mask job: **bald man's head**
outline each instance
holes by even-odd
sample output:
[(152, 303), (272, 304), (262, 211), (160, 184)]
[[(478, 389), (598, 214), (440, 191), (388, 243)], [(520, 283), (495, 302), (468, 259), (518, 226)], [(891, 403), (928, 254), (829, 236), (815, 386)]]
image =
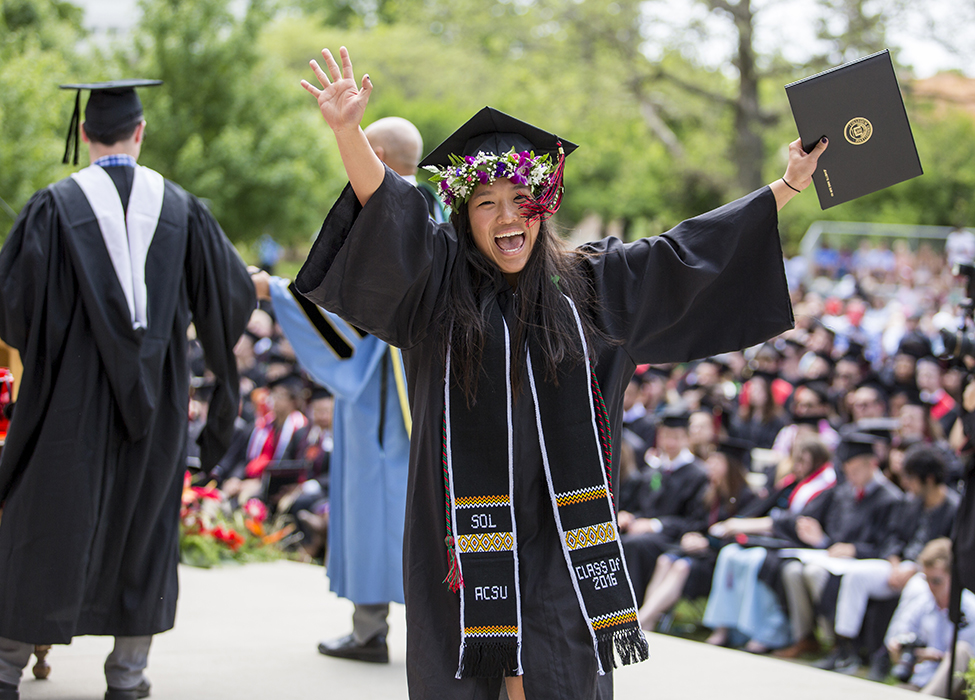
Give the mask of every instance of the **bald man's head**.
[(408, 120), (398, 117), (385, 117), (374, 122), (363, 130), (373, 149), (382, 161), (395, 172), (403, 176), (414, 176), (423, 151), (422, 138), (418, 129)]

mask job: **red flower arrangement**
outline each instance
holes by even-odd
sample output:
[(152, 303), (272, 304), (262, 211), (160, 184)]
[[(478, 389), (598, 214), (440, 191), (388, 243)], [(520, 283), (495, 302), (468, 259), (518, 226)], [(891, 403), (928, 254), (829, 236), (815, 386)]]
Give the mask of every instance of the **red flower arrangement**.
[(279, 545), (296, 529), (293, 524), (269, 523), (267, 506), (257, 498), (251, 499), (240, 509), (232, 512), (222, 493), (212, 485), (193, 486), (191, 473), (187, 471), (184, 481), (180, 519), (180, 550), (182, 563), (208, 568), (224, 561), (256, 561), (277, 559), (286, 556)]

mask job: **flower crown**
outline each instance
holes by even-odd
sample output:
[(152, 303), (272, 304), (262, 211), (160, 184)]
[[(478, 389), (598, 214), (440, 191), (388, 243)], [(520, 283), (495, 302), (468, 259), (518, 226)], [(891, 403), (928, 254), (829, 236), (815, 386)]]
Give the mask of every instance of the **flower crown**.
[(432, 172), (431, 181), (438, 184), (437, 189), (442, 202), (449, 207), (465, 202), (471, 197), (477, 184), (490, 184), (501, 178), (506, 178), (519, 185), (529, 186), (534, 197), (546, 190), (557, 170), (547, 153), (537, 157), (530, 151), (517, 152), (513, 149), (502, 155), (480, 152), (475, 156), (464, 156), (450, 155), (451, 164), (447, 166), (425, 166), (426, 170)]

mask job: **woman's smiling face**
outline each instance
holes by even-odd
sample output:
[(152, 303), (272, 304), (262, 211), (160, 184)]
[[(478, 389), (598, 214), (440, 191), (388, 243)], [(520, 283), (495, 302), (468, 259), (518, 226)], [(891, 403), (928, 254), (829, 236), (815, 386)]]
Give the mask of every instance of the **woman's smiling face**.
[(529, 259), (538, 234), (540, 223), (536, 218), (530, 225), (521, 208), (530, 198), (530, 189), (524, 185), (518, 185), (505, 177), (490, 184), (479, 184), (467, 204), (473, 240), (478, 250), (497, 266), (514, 287), (519, 274)]

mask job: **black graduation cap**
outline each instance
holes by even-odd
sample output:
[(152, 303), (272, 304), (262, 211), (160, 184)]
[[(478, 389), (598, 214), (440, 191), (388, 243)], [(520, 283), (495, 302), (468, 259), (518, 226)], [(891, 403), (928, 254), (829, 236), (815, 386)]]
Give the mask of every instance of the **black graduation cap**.
[(486, 106), (449, 136), (419, 163), (421, 167), (432, 166), (445, 167), (451, 164), (450, 156), (472, 156), (482, 152), (503, 156), (513, 148), (518, 152), (533, 151), (537, 157), (547, 152), (554, 160), (558, 157), (560, 144), (566, 157), (579, 146), (541, 129), (490, 107)]
[(717, 451), (722, 453), (746, 466), (750, 463), (750, 453), (755, 444), (749, 441), (737, 438), (729, 437), (723, 437), (718, 442), (716, 447)]
[(289, 373), (268, 382), (268, 389), (274, 389), (280, 387), (285, 388), (294, 397), (300, 396), (305, 387), (305, 381), (300, 375), (293, 373)]
[(689, 426), (690, 413), (684, 405), (680, 404), (669, 405), (659, 414), (660, 424), (667, 427), (681, 427), (685, 428)]
[(763, 379), (770, 384), (775, 380), (780, 378), (780, 372), (772, 372), (761, 369), (755, 369), (751, 371), (751, 377), (758, 377)]
[(841, 441), (836, 451), (836, 455), (838, 460), (841, 464), (854, 458), (863, 455), (867, 455), (876, 456), (875, 447), (880, 441), (879, 437), (866, 433), (851, 432), (841, 436)]
[(831, 371), (835, 366), (836, 362), (833, 358), (831, 354), (823, 351), (816, 351), (814, 354), (825, 361), (830, 369)]
[(918, 333), (908, 333), (901, 341), (897, 350), (897, 354), (905, 354), (918, 359), (932, 354), (932, 346), (930, 340)]
[(889, 388), (877, 375), (872, 373), (860, 381), (855, 387), (855, 389), (866, 388), (874, 389), (878, 394), (881, 400), (885, 402), (888, 400), (888, 396)]
[(850, 339), (846, 351), (841, 359), (842, 359), (862, 364), (865, 360), (864, 354), (866, 349), (865, 345), (859, 341)]
[(73, 141), (74, 147), (73, 164), (78, 165), (78, 131), (80, 119), (80, 102), (82, 90), (89, 90), (91, 94), (85, 108), (85, 132), (91, 137), (105, 137), (134, 126), (142, 119), (143, 111), (141, 102), (134, 88), (156, 86), (162, 84), (162, 80), (124, 79), (104, 82), (69, 84), (59, 85), (61, 89), (77, 90), (74, 109), (69, 126), (63, 163), (68, 163)]
[(329, 390), (323, 387), (314, 387), (311, 391), (309, 401), (315, 401), (332, 397), (333, 395)]
[(843, 426), (840, 432), (841, 436), (845, 434), (854, 434), (858, 433), (873, 436), (882, 442), (889, 443), (892, 441), (894, 433), (900, 428), (900, 419), (887, 417), (878, 417), (876, 418), (865, 418), (853, 423)]
[[(807, 388), (818, 396), (823, 403), (828, 404), (830, 399), (829, 392), (829, 387), (827, 383), (820, 378), (806, 378), (795, 383), (795, 391), (802, 387)], [(793, 396), (796, 396), (794, 391)]]

